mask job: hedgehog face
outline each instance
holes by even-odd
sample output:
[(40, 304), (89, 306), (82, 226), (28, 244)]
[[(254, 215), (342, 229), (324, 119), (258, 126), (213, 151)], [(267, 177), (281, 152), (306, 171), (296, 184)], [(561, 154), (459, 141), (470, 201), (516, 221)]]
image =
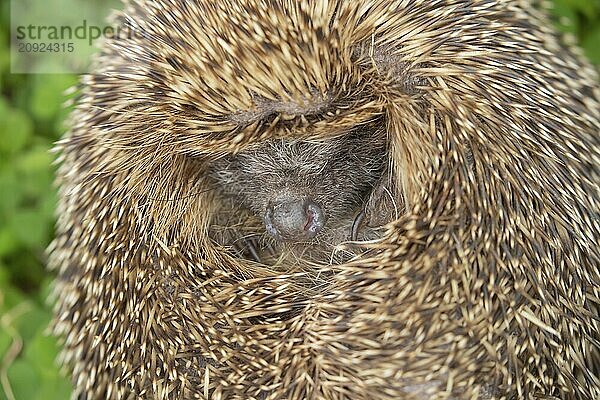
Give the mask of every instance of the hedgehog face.
[(288, 242), (304, 242), (313, 238), (326, 228), (333, 229), (350, 224), (365, 203), (377, 182), (381, 179), (386, 163), (385, 137), (376, 127), (358, 127), (340, 137), (316, 141), (288, 139), (278, 139), (266, 141), (239, 153), (221, 158), (212, 165), (212, 174), (221, 188), (224, 195), (235, 199), (241, 207), (250, 211), (264, 222), (264, 229), (277, 240)]

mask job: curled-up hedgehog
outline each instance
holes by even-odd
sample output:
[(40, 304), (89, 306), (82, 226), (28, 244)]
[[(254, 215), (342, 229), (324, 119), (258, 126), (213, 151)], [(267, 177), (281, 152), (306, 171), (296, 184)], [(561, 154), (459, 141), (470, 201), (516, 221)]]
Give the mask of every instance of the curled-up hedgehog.
[(79, 399), (371, 399), (600, 399), (600, 90), (595, 70), (571, 47), (563, 46), (532, 2), (513, 0), (297, 0), (131, 0), (113, 22), (131, 35), (104, 39), (92, 70), (81, 80), (70, 130), (58, 145), (60, 196), (56, 239), (50, 249), (50, 266), (56, 271), (54, 332), (65, 340), (62, 362), (70, 368)]

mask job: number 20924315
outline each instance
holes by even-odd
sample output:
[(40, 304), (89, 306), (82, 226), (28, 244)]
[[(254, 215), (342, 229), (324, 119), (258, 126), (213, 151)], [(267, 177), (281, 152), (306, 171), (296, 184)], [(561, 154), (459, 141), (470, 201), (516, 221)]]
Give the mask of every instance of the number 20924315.
[(56, 52), (66, 52), (70, 53), (74, 51), (74, 43), (36, 43), (22, 42), (18, 44), (18, 52), (23, 53), (33, 53)]

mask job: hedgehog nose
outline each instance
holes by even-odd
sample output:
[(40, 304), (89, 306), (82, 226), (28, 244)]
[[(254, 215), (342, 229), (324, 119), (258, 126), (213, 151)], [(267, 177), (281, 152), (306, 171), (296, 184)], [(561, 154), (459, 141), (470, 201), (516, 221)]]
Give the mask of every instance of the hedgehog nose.
[(286, 197), (269, 203), (264, 217), (266, 230), (278, 240), (291, 242), (307, 240), (315, 237), (324, 225), (324, 216), (322, 210), (315, 202), (310, 199), (304, 198), (294, 198)]

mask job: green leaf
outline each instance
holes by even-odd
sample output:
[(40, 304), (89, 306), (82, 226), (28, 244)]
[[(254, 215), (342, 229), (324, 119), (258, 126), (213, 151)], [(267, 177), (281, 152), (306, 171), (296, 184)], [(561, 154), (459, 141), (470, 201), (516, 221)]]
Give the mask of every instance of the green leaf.
[(600, 64), (600, 25), (597, 25), (586, 37), (583, 42), (582, 45), (587, 56), (592, 62), (596, 64)]
[[(9, 274), (6, 266), (0, 261), (0, 288), (3, 288), (8, 286), (9, 284), (9, 280), (10, 274)], [(0, 312), (2, 309), (3, 303), (3, 299), (2, 292), (0, 292)]]
[(20, 183), (14, 168), (6, 167), (4, 168), (0, 167), (0, 225), (6, 225), (6, 216), (13, 214), (22, 200), (23, 194), (23, 189)]
[(38, 394), (38, 390), (40, 383), (40, 377), (34, 368), (26, 361), (18, 359), (9, 367), (7, 375), (15, 398), (21, 400), (34, 399)]
[(67, 400), (70, 398), (72, 387), (68, 380), (66, 378), (59, 376), (50, 378), (44, 379), (39, 389), (38, 394), (33, 400)]
[(59, 111), (63, 106), (68, 97), (63, 93), (77, 82), (77, 78), (72, 75), (47, 75), (35, 75), (34, 77), (30, 101), (29, 102), (29, 108), (31, 112), (37, 119), (44, 120), (50, 120), (56, 117)]
[(19, 310), (14, 311), (14, 308), (18, 306), (22, 307), (23, 312), (27, 312), (29, 307), (25, 300), (27, 300), (23, 293), (11, 285), (3, 285), (2, 300), (0, 303), (0, 315), (6, 316), (7, 313), (15, 313), (15, 319), (19, 318), (18, 317)]
[(5, 226), (0, 228), (0, 257), (5, 256), (18, 249), (19, 245), (19, 241), (13, 236), (12, 230)]
[(58, 377), (58, 368), (56, 361), (59, 350), (57, 339), (42, 332), (39, 332), (27, 345), (23, 356), (30, 364), (35, 366), (40, 376), (46, 378)]
[(31, 136), (33, 131), (33, 124), (27, 114), (20, 110), (11, 108), (9, 108), (4, 111), (0, 111), (0, 153), (9, 154), (15, 153), (24, 148)]
[(19, 169), (25, 172), (32, 172), (49, 171), (51, 168), (51, 164), (54, 160), (54, 156), (50, 152), (49, 147), (45, 146), (37, 146), (29, 151), (19, 160), (18, 165)]
[(31, 306), (28, 312), (21, 314), (15, 321), (16, 326), (25, 343), (30, 343), (31, 340), (37, 336), (45, 332), (51, 320), (51, 315), (50, 311), (41, 308), (33, 302), (28, 302)]
[[(10, 49), (7, 44), (9, 43), (7, 31), (8, 30), (0, 29), (0, 75), (8, 72), (10, 68)], [(0, 79), (0, 90), (4, 89), (4, 81)]]
[(55, 217), (55, 213), (57, 202), (57, 194), (55, 188), (51, 186), (46, 194), (42, 199), (39, 205), (39, 208), (42, 214), (46, 217), (48, 222), (52, 225), (54, 225)]
[(54, 201), (55, 194), (52, 185), (54, 178), (53, 168), (51, 165), (54, 159), (54, 155), (50, 154), (47, 146), (37, 146), (24, 153), (24, 155), (17, 160), (15, 169), (18, 174), (20, 182), (20, 190), (24, 198), (28, 201), (27, 205), (40, 207), (43, 203), (45, 206), (40, 215), (44, 216), (43, 221), (46, 225), (51, 219), (52, 214), (45, 204), (47, 198), (51, 197), (50, 201)]
[(571, 3), (570, 5), (571, 0), (555, 0), (552, 5), (552, 14), (557, 17), (557, 28), (560, 32), (567, 33), (577, 34), (579, 30), (579, 22), (576, 11)]
[(31, 208), (33, 209), (23, 209), (16, 212), (9, 220), (8, 226), (13, 232), (16, 239), (21, 243), (31, 249), (38, 249), (44, 247), (47, 240), (48, 230), (49, 229), (47, 221), (43, 214), (37, 209)]
[(575, 11), (579, 12), (585, 16), (589, 19), (594, 19), (596, 16), (596, 14), (600, 8), (600, 3), (596, 0), (566, 0), (566, 3)]
[(38, 291), (38, 301), (42, 304), (46, 305), (49, 308), (51, 308), (51, 305), (48, 299), (49, 299), (52, 292), (52, 287), (54, 279), (54, 274), (48, 273), (40, 284), (40, 287)]

